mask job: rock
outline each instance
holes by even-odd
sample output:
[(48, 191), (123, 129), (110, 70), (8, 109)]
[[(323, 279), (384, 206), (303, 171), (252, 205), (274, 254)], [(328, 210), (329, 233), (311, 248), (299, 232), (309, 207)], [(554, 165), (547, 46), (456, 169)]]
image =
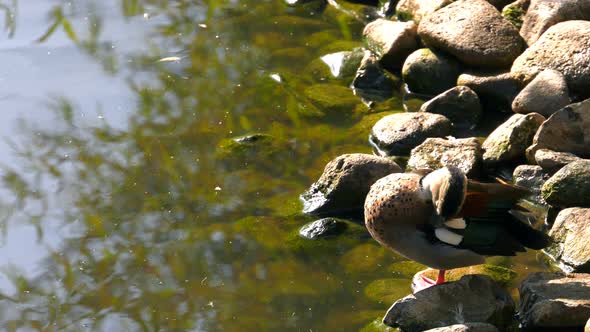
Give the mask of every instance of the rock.
[(408, 55), (418, 48), (417, 33), (417, 25), (413, 22), (398, 22), (382, 19), (378, 19), (365, 26), (363, 33), (368, 49), (377, 54), (381, 62), (386, 69), (399, 69)]
[(432, 329), (423, 332), (498, 332), (498, 329), (493, 325), (486, 323), (467, 323), (463, 324), (457, 324), (449, 326)]
[(320, 58), (323, 63), (328, 66), (333, 77), (340, 79), (348, 78), (354, 76), (362, 60), (365, 53), (360, 47), (351, 51), (345, 51), (332, 53), (324, 55)]
[(548, 180), (545, 183), (542, 188), (542, 195), (546, 202), (552, 205), (560, 207), (590, 206), (590, 160), (580, 160), (571, 163), (563, 167)]
[(423, 48), (416, 51), (409, 55), (404, 63), (402, 70), (402, 77), (405, 83), (408, 84), (409, 90), (416, 93), (431, 94), (438, 94), (455, 86), (458, 77), (460, 73), (460, 64), (454, 59), (439, 52), (434, 52), (427, 48)]
[(520, 165), (514, 169), (513, 174), (513, 180), (514, 184), (524, 187), (530, 190), (535, 196), (535, 201), (542, 203), (543, 201), (541, 197), (540, 198), (541, 188), (544, 183), (550, 176), (539, 166), (535, 165)]
[(345, 154), (334, 159), (327, 164), (321, 177), (300, 197), (304, 205), (303, 213), (322, 216), (352, 213), (362, 213), (365, 198), (372, 184), (379, 179), (391, 173), (401, 172), (401, 168), (394, 162), (386, 158), (365, 154)]
[(451, 122), (445, 117), (440, 114), (420, 113), (397, 113), (386, 116), (379, 120), (373, 127), (370, 137), (370, 141), (379, 151), (380, 155), (407, 155), (412, 149), (425, 141), (428, 137), (443, 137), (450, 134), (452, 126)]
[(478, 96), (473, 90), (466, 86), (457, 86), (442, 93), (423, 104), (420, 109), (421, 112), (425, 112), (444, 115), (458, 128), (473, 128), (478, 122), (482, 114), (482, 107)]
[(558, 23), (550, 28), (532, 45), (514, 61), (511, 70), (514, 76), (523, 82), (529, 82), (540, 72), (546, 69), (553, 69), (562, 73), (565, 77), (571, 92), (578, 94), (582, 97), (590, 97), (590, 21), (581, 21), (577, 20)]
[(468, 322), (476, 322), (489, 323), (502, 328), (509, 325), (514, 311), (514, 303), (508, 292), (501, 287), (488, 276), (478, 275), (468, 275), (455, 282), (451, 282), (427, 288), (417, 293), (399, 300), (392, 305), (383, 319), (384, 324), (394, 327), (399, 327), (404, 331), (422, 331), (433, 328), (441, 327)]
[(585, 326), (584, 331), (585, 332), (590, 332), (590, 318), (589, 318)]
[(533, 145), (527, 149), (527, 159), (532, 162), (535, 160), (535, 154), (538, 149), (547, 149), (559, 152), (569, 152), (581, 157), (590, 157), (590, 99), (579, 103), (571, 104), (556, 112), (543, 123), (538, 130), (533, 140)]
[(381, 319), (377, 318), (369, 323), (360, 330), (358, 331), (361, 332), (399, 332), (399, 330), (389, 327), (383, 324)]
[(590, 316), (590, 274), (569, 274), (557, 273), (537, 272), (529, 275), (522, 283), (519, 289), (521, 301), (519, 308), (519, 316), (522, 326), (525, 330), (541, 330), (546, 327), (556, 331), (565, 331), (571, 328), (582, 329)]
[(371, 96), (376, 96), (385, 99), (390, 98), (393, 94), (394, 89), (398, 82), (395, 81), (392, 76), (383, 69), (376, 55), (369, 51), (365, 51), (364, 56), (357, 71), (356, 76), (353, 81), (352, 86), (355, 90), (355, 92), (372, 99)]
[(324, 218), (309, 223), (305, 225), (300, 229), (299, 234), (302, 237), (309, 239), (315, 239), (324, 238), (336, 235), (340, 233), (347, 228), (347, 224), (335, 218)]
[(519, 29), (522, 27), (523, 19), (524, 15), (525, 15), (530, 4), (530, 0), (518, 0), (506, 6), (502, 10), (502, 16), (507, 20), (512, 23), (515, 27)]
[(334, 84), (316, 84), (310, 86), (305, 89), (304, 94), (321, 112), (334, 113), (340, 113), (350, 112), (354, 109), (356, 104), (359, 102), (352, 92), (350, 88)]
[(512, 110), (516, 113), (523, 113), (523, 114), (535, 112), (547, 117), (551, 115), (555, 112), (571, 103), (569, 92), (565, 78), (560, 72), (549, 69), (541, 72), (516, 96), (512, 104)]
[(590, 243), (588, 239), (590, 236), (590, 209), (574, 207), (565, 209), (559, 212), (549, 234), (553, 238), (554, 242), (547, 250), (551, 257), (557, 261), (562, 269), (568, 272), (590, 272)]
[(427, 1), (415, 0), (400, 0), (396, 7), (396, 14), (399, 19), (404, 21), (411, 20), (418, 23), (425, 17), (430, 14), (452, 2), (452, 0), (431, 0)]
[(365, 287), (364, 292), (365, 296), (371, 300), (380, 303), (390, 303), (396, 301), (411, 292), (410, 283), (408, 279), (396, 278), (392, 278), (388, 279), (382, 279), (374, 280)]
[(556, 172), (564, 166), (568, 164), (581, 159), (575, 155), (570, 153), (564, 152), (556, 152), (551, 150), (545, 149), (540, 149), (535, 152), (534, 158), (537, 164), (546, 172), (552, 174)]
[(520, 33), (530, 46), (539, 39), (541, 35), (551, 27), (560, 22), (575, 20), (590, 20), (590, 2), (586, 0), (531, 0), (530, 5), (526, 13), (523, 18), (523, 24)]
[(471, 177), (478, 174), (482, 158), (482, 151), (480, 143), (476, 138), (456, 139), (432, 138), (427, 138), (424, 142), (412, 150), (407, 164), (408, 169), (421, 169), (428, 168), (434, 170), (446, 166), (454, 166), (459, 168)]
[[(449, 270), (446, 273), (446, 281), (455, 281), (459, 280), (466, 275), (475, 275), (475, 274), (488, 276), (503, 286), (506, 286), (516, 279), (517, 273), (513, 270), (500, 266), (488, 264), (482, 264)], [(436, 280), (438, 274), (438, 270), (431, 269), (427, 269), (420, 272), (413, 278), (419, 277), (423, 275), (433, 280)]]
[(537, 113), (530, 113), (525, 115), (520, 114), (516, 114), (512, 116), (489, 135), (482, 145), (484, 150), (483, 159), (484, 165), (493, 166), (503, 162), (515, 161), (524, 156), (525, 150), (531, 143), (536, 131), (544, 120), (544, 117)]
[(478, 97), (487, 103), (492, 105), (493, 109), (499, 108), (501, 110), (511, 110), (511, 104), (521, 89), (520, 84), (510, 73), (504, 72), (470, 72), (461, 74), (457, 80), (457, 85), (463, 85), (468, 87), (477, 93)]
[(423, 19), (418, 28), (418, 34), (427, 45), (440, 49), (453, 55), (467, 65), (482, 67), (505, 68), (510, 66), (514, 60), (523, 50), (525, 45), (516, 28), (503, 18), (495, 7), (483, 0), (458, 0), (434, 12)]

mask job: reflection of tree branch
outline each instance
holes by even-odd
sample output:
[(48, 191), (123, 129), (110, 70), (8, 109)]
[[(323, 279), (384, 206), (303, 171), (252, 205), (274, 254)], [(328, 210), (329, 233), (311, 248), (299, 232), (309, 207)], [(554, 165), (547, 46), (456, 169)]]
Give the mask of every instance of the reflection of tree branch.
[(9, 37), (12, 38), (16, 30), (16, 24), (17, 8), (18, 8), (17, 4), (17, 0), (12, 0), (11, 4), (7, 5), (3, 3), (0, 3), (0, 10), (4, 11), (4, 28), (8, 33)]

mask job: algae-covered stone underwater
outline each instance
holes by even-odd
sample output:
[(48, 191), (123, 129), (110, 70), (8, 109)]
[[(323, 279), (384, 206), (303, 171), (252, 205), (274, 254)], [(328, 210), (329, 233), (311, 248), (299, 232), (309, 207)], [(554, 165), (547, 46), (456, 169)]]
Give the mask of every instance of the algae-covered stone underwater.
[[(400, 113), (424, 101), (422, 94), (402, 94), (401, 72), (378, 77), (387, 91), (353, 91), (351, 87), (363, 54), (363, 27), (384, 14), (384, 8), (344, 1), (305, 1), (249, 0), (170, 1), (148, 0), (0, 1), (5, 17), (0, 43), (4, 59), (0, 64), (0, 101), (4, 116), (0, 149), (0, 209), (2, 236), (0, 243), (0, 322), (6, 331), (396, 331), (380, 322), (390, 304), (410, 293), (412, 275), (426, 267), (386, 250), (372, 239), (358, 218), (326, 220), (321, 227), (332, 227), (328, 236), (309, 240), (299, 229), (318, 218), (304, 214), (300, 197), (320, 175), (329, 161), (343, 154), (374, 152), (369, 140), (372, 126), (386, 115)], [(518, 298), (517, 285), (529, 272), (554, 270), (543, 253), (531, 251), (513, 258), (494, 258), (466, 273), (487, 273)], [(507, 117), (485, 119), (483, 127), (501, 124)], [(476, 133), (481, 140), (492, 130), (482, 129)], [(408, 158), (395, 160), (404, 167)], [(546, 211), (538, 209), (540, 220)]]

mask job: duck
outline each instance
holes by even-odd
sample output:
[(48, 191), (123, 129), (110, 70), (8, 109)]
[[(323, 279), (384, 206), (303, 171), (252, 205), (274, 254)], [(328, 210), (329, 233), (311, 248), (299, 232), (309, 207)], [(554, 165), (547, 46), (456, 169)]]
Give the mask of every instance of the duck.
[(437, 279), (433, 280), (423, 276), (413, 281), (414, 292), (446, 282), (445, 275), (447, 270), (484, 263), (486, 256), (514, 256), (527, 248), (538, 250), (545, 248), (551, 243), (550, 237), (543, 232), (532, 227), (530, 220), (534, 220), (530, 211), (516, 205), (518, 200), (530, 194), (526, 188), (513, 185), (499, 179), (493, 183), (484, 183), (469, 179), (463, 171), (456, 167), (448, 166), (432, 171), (421, 170), (413, 172), (391, 174), (376, 181), (371, 187), (365, 201), (364, 208), (365, 225), (373, 239), (383, 246), (407, 258), (439, 271)]

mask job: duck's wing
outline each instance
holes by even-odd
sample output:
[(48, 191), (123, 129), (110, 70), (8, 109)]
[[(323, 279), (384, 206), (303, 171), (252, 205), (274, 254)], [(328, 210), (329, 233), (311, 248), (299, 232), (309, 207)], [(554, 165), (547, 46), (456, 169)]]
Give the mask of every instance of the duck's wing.
[[(514, 208), (516, 201), (529, 194), (527, 189), (504, 183), (481, 183), (470, 180), (463, 208), (458, 217), (444, 222), (443, 227), (435, 229), (435, 236), (440, 240), (456, 247), (473, 251), (482, 255), (489, 255), (512, 256), (519, 252), (525, 251), (525, 247), (533, 249), (542, 249), (549, 245), (550, 239), (546, 234), (533, 228), (530, 222), (530, 213), (524, 209), (519, 210)], [(457, 225), (464, 225), (464, 227), (452, 227)]]

